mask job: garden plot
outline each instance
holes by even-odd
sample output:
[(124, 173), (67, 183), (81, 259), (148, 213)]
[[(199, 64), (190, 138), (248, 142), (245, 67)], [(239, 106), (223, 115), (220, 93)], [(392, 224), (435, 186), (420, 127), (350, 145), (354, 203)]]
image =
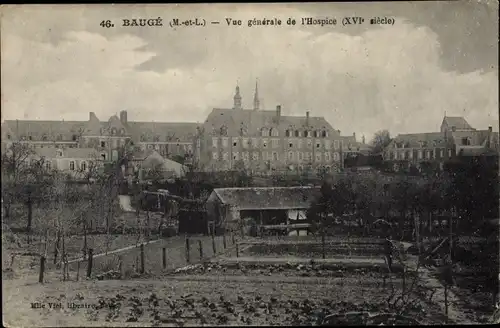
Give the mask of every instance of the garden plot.
[[(9, 291), (10, 299), (4, 301), (4, 322), (17, 326), (41, 325), (92, 326), (121, 326), (244, 325), (316, 325), (324, 323), (335, 324), (387, 324), (392, 322), (399, 324), (442, 324), (445, 320), (433, 306), (424, 302), (417, 302), (408, 307), (399, 317), (393, 314), (398, 311), (387, 299), (387, 289), (361, 275), (355, 275), (351, 278), (324, 279), (311, 283), (304, 283), (305, 278), (294, 281), (263, 276), (254, 281), (245, 277), (231, 281), (218, 274), (212, 275), (215, 279), (208, 281), (203, 279), (203, 275), (196, 274), (191, 276), (171, 276), (166, 280), (110, 281), (82, 281), (69, 284), (59, 283), (14, 288)], [(61, 308), (32, 309), (25, 305), (32, 302), (49, 303), (63, 303)], [(86, 304), (87, 308), (68, 308), (67, 303)]]
[[(323, 255), (323, 245), (320, 243), (311, 243), (304, 243), (292, 244), (288, 243), (278, 244), (262, 244), (250, 245), (242, 252), (242, 256), (282, 257), (291, 256), (305, 258), (321, 258)], [(382, 245), (373, 243), (371, 244), (325, 243), (324, 249), (325, 257), (328, 258), (344, 258), (348, 257), (375, 258), (381, 258), (383, 255), (383, 249)]]

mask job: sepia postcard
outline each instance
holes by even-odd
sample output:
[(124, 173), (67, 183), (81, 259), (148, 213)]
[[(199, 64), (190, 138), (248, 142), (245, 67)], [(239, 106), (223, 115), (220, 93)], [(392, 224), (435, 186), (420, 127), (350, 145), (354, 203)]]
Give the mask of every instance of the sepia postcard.
[(280, 3), (4, 5), (0, 7), (1, 110), (2, 318), (4, 327), (109, 327), (383, 325), (451, 325), (500, 323), (499, 266), (499, 79), (498, 75), (499, 5), (497, 0)]

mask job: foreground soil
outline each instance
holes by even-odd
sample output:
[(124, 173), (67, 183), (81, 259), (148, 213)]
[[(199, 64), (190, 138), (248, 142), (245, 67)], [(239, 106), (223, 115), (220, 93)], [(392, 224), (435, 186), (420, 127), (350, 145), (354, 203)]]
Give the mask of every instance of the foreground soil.
[[(195, 269), (168, 275), (161, 280), (142, 280), (127, 281), (119, 280), (71, 282), (55, 282), (49, 285), (36, 284), (20, 286), (8, 281), (4, 285), (4, 324), (8, 326), (100, 326), (138, 326), (227, 325), (319, 325), (327, 315), (350, 312), (389, 313), (393, 312), (386, 303), (387, 291), (380, 285), (381, 277), (361, 272), (344, 272), (341, 277), (302, 277), (296, 273), (297, 268), (278, 270), (270, 275), (250, 268), (243, 274), (240, 269), (224, 269), (215, 265), (203, 272)], [(442, 324), (445, 319), (433, 305), (419, 301), (407, 315), (423, 324)], [(35, 309), (30, 305), (36, 301), (45, 308)], [(76, 304), (84, 308), (69, 308), (67, 303)], [(61, 304), (61, 308), (52, 308), (48, 303)], [(400, 279), (396, 284), (397, 289), (400, 285)]]

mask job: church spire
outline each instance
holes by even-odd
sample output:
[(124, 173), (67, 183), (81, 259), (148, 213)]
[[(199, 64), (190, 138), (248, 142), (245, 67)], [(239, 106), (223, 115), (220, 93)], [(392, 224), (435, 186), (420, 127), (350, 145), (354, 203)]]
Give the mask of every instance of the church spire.
[(252, 108), (255, 110), (259, 110), (260, 105), (258, 93), (258, 82), (256, 81), (254, 97), (253, 104), (254, 107)]
[(240, 91), (239, 86), (237, 83), (234, 99), (234, 105), (233, 109), (242, 109), (242, 98), (240, 94)]

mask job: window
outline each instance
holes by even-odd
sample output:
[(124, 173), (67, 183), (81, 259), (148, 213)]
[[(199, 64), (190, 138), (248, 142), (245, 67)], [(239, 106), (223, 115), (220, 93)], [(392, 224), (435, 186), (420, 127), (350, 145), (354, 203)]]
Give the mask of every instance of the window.
[(225, 137), (223, 138), (222, 139), (222, 146), (224, 147), (228, 147), (228, 139), (229, 138)]
[(328, 131), (324, 130), (322, 132), (322, 137), (325, 138), (328, 136), (327, 133), (327, 132)]
[(257, 152), (253, 152), (253, 154), (252, 159), (256, 161), (259, 160), (259, 153)]
[(279, 139), (274, 139), (273, 138), (272, 143), (273, 148), (278, 148), (279, 144)]
[(239, 152), (234, 152), (233, 155), (233, 160), (239, 160)]
[(229, 152), (224, 152), (222, 157), (223, 161), (228, 161), (229, 158), (228, 153)]
[(116, 135), (117, 131), (117, 129), (113, 127), (111, 130), (111, 134), (113, 135)]
[(462, 138), (462, 145), (464, 145), (469, 146), (471, 142), (470, 143), (470, 138), (468, 137), (464, 137), (466, 138)]
[(297, 130), (295, 132), (295, 137), (300, 137), (301, 135), (300, 136), (300, 132), (301, 131)]
[(394, 159), (397, 160), (398, 158), (398, 152), (396, 151), (393, 152), (394, 156)]
[(125, 135), (125, 129), (122, 128), (120, 131), (121, 136), (122, 135)]
[(289, 148), (293, 148), (293, 142), (291, 141), (289, 141)]
[(249, 161), (249, 153), (247, 152), (243, 152), (242, 155), (244, 161)]
[(63, 155), (63, 151), (61, 150), (57, 150), (57, 156), (62, 157)]
[(232, 142), (233, 140), (233, 147), (237, 147), (238, 145), (238, 139), (237, 138), (233, 138)]
[(450, 148), (448, 151), (448, 157), (452, 157), (452, 151)]
[(299, 161), (302, 161), (304, 156), (303, 157), (303, 153), (301, 152), (297, 152), (297, 157)]
[(443, 158), (444, 158), (444, 149), (440, 149), (440, 157)]
[(339, 161), (339, 153), (335, 152), (334, 151), (333, 156), (334, 161)]
[(321, 153), (316, 153), (315, 159), (317, 162), (321, 161)]
[(312, 148), (312, 141), (311, 140), (307, 140), (307, 144), (308, 148)]
[(82, 163), (81, 161), (80, 167), (82, 171), (86, 171), (87, 167), (87, 165), (85, 161), (83, 161)]
[(72, 169), (72, 171), (75, 170), (75, 162), (74, 161), (70, 161), (69, 167), (71, 171)]
[(308, 137), (312, 136), (311, 135), (310, 131), (306, 131), (308, 130), (304, 131), (304, 136), (308, 138)]
[(268, 136), (273, 136), (273, 130), (271, 127), (269, 130)]
[(45, 166), (46, 170), (50, 170), (51, 168), (51, 163), (52, 162), (49, 161), (45, 162)]
[(297, 142), (297, 148), (302, 148), (302, 139), (298, 139)]
[(321, 145), (319, 141), (317, 141), (316, 144), (316, 148), (320, 148)]
[(291, 135), (291, 131), (290, 130), (286, 130), (286, 137), (290, 137)]
[(273, 161), (277, 161), (279, 159), (278, 154), (277, 152), (274, 152), (272, 153), (273, 157)]
[(422, 159), (423, 155), (423, 154), (422, 150), (418, 150), (418, 159)]
[(155, 135), (153, 140), (155, 141), (153, 142), (159, 142), (160, 141), (160, 137), (157, 135)]
[(335, 149), (339, 149), (339, 141), (338, 140), (334, 140), (334, 147)]
[(218, 157), (218, 152), (213, 152), (212, 155), (213, 160), (218, 160), (219, 156)]
[(330, 140), (326, 140), (324, 141), (325, 149), (330, 149), (331, 144)]
[(266, 128), (262, 128), (261, 132), (261, 136), (267, 136), (268, 134), (268, 130)]
[(214, 137), (212, 139), (212, 146), (213, 148), (217, 148), (218, 144), (218, 138)]
[(263, 148), (267, 148), (267, 142), (268, 144), (267, 139), (263, 139), (262, 142)]
[(288, 153), (288, 160), (293, 161), (294, 157), (294, 153), (291, 151), (289, 152)]
[(105, 141), (101, 141), (100, 144), (102, 148), (106, 147), (106, 142)]
[(9, 133), (7, 136), (8, 141), (9, 140), (11, 139), (11, 135)]
[(256, 138), (252, 138), (252, 147), (258, 147), (258, 139)]
[(101, 156), (101, 158), (104, 162), (106, 159), (106, 154), (102, 153)]
[(330, 153), (329, 152), (325, 152), (324, 156), (325, 160), (325, 161), (329, 162), (331, 160), (330, 157)]
[(248, 148), (249, 140), (247, 138), (243, 138), (242, 140), (242, 144), (243, 148)]

